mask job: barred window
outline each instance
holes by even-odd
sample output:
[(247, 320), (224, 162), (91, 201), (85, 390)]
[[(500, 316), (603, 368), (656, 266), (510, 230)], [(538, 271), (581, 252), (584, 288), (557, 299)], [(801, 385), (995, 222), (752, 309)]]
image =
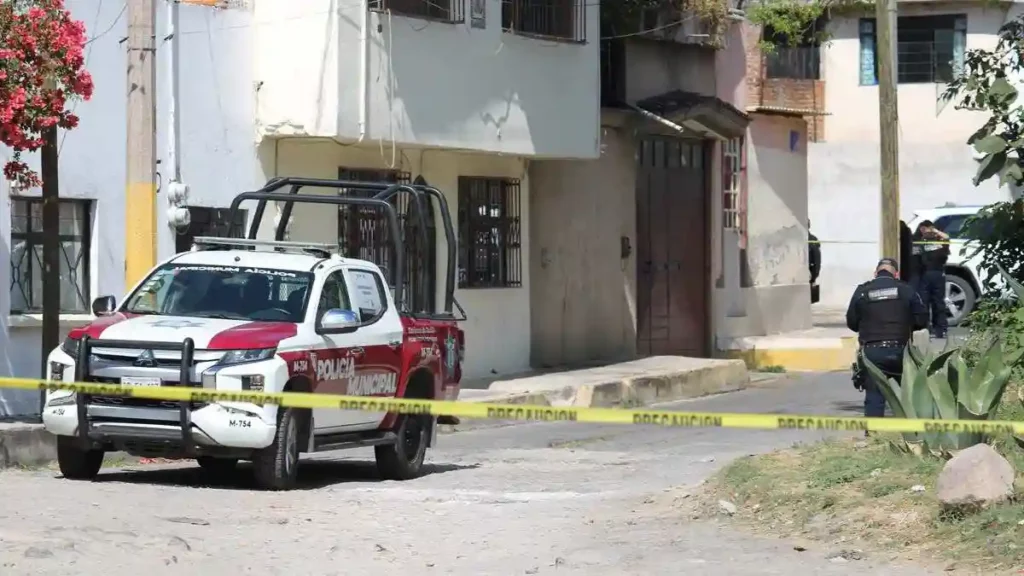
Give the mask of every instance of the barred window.
[(502, 30), (511, 33), (574, 42), (586, 42), (586, 7), (589, 0), (502, 0)]
[(464, 22), (464, 0), (371, 0), (370, 9), (378, 11), (390, 11), (395, 14), (451, 23), (459, 23)]
[[(399, 193), (389, 200), (396, 210), (402, 232), (405, 260), (405, 293), (410, 300), (405, 301), (403, 312), (416, 311), (434, 311), (436, 288), (436, 228), (433, 208), (435, 201), (424, 195), (427, 243), (424, 245), (419, 227), (419, 218), (410, 206), (411, 194)], [(341, 205), (338, 214), (338, 243), (344, 255), (369, 261), (381, 267), (390, 286), (394, 287), (395, 279), (393, 264), (395, 256), (388, 223), (383, 211), (371, 206)], [(339, 180), (404, 184), (411, 184), (411, 175), (407, 172), (391, 170), (357, 169), (339, 168)], [(355, 189), (341, 189), (338, 193), (361, 197), (372, 197), (380, 192)], [(426, 181), (419, 176), (415, 183), (426, 185)], [(423, 291), (418, 290), (421, 283), (426, 287)]]
[(520, 181), (515, 179), (476, 177), (460, 177), (458, 193), (459, 261), (458, 283), (460, 288), (521, 287), (521, 254)]
[[(43, 238), (42, 213), (43, 203), (41, 198), (11, 198), (11, 313), (37, 313), (43, 310)], [(63, 199), (59, 200), (59, 243), (60, 313), (87, 313), (90, 308), (90, 283), (91, 201)]]
[(236, 237), (245, 237), (246, 214), (247, 210), (238, 210), (234, 216), (234, 222), (231, 221), (231, 209), (190, 206), (186, 206), (190, 216), (189, 226), (183, 230), (176, 231), (175, 240), (175, 251), (179, 253), (189, 251), (192, 247), (196, 237), (228, 237), (233, 223), (234, 227), (232, 235)]
[[(900, 16), (897, 20), (897, 83), (948, 83), (963, 68), (966, 50), (967, 16), (962, 14), (922, 16)], [(865, 85), (876, 85), (878, 74), (876, 21), (870, 17), (859, 21), (860, 51), (860, 84)]]
[(743, 138), (735, 138), (727, 141), (723, 144), (723, 170), (722, 174), (723, 180), (722, 184), (723, 194), (723, 228), (736, 230), (742, 233), (743, 216), (741, 203), (742, 160)]

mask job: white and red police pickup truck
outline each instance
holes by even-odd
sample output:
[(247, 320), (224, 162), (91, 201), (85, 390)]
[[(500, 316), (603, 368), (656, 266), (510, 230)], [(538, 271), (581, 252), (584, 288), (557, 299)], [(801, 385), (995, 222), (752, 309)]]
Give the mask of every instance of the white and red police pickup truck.
[[(217, 475), (232, 470), (239, 460), (251, 460), (258, 486), (269, 489), (287, 489), (295, 485), (300, 453), (373, 445), (382, 478), (409, 479), (421, 473), (425, 452), (437, 435), (435, 417), (326, 409), (300, 409), (244, 402), (244, 393), (291, 391), (361, 396), (456, 400), (464, 351), (464, 337), (451, 310), (454, 267), (450, 267), (444, 312), (417, 311), (405, 294), (402, 235), (391, 200), (399, 192), (411, 193), (416, 202), (439, 201), (449, 241), (453, 234), (443, 195), (428, 187), (287, 178), (273, 180), (262, 190), (240, 194), (232, 205), (234, 211), (242, 200), (260, 200), (248, 239), (199, 237), (193, 250), (165, 260), (136, 285), (119, 306), (113, 297), (98, 298), (92, 307), (97, 320), (71, 332), (61, 346), (49, 355), (48, 379), (142, 386), (180, 386), (241, 393), (239, 402), (184, 402), (84, 395), (60, 390), (48, 391), (42, 417), (47, 430), (58, 436), (58, 461), (65, 478), (90, 479), (97, 475), (106, 451), (122, 450), (135, 455), (196, 458), (203, 470)], [(341, 257), (329, 246), (255, 239), (266, 202), (285, 202), (285, 215), (276, 235), (282, 237), (293, 202), (367, 206), (381, 210), (394, 240), (395, 294), (380, 266), (370, 261)], [(303, 185), (375, 192), (374, 198), (298, 194)], [(292, 193), (277, 192), (290, 184)]]

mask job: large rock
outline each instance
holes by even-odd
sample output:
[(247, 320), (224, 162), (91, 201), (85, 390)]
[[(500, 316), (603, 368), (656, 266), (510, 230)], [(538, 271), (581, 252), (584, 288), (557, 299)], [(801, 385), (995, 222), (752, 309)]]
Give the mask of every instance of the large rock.
[(1012, 465), (989, 445), (982, 443), (964, 450), (947, 462), (940, 474), (937, 483), (937, 495), (944, 508), (970, 512), (1008, 499), (1013, 495), (1015, 473)]

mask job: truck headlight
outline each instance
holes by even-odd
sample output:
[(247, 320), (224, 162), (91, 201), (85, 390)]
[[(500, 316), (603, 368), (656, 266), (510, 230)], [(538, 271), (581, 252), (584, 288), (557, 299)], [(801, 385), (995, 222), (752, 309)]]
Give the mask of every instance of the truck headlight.
[(232, 350), (225, 353), (217, 364), (223, 366), (227, 366), (255, 362), (270, 359), (276, 354), (276, 348), (269, 348), (265, 349)]
[(77, 359), (79, 341), (70, 337), (66, 337), (62, 342), (60, 346), (61, 351), (73, 358)]

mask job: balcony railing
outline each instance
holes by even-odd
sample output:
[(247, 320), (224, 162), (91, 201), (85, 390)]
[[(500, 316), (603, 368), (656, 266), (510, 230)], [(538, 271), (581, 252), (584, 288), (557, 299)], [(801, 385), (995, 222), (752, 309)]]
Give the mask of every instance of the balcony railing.
[(502, 27), (505, 32), (567, 42), (585, 43), (587, 39), (586, 18), (586, 11), (588, 0), (502, 0)]
[(779, 46), (766, 55), (766, 78), (820, 80), (820, 49), (816, 46), (797, 46), (789, 47)]
[(462, 23), (465, 19), (465, 0), (370, 0), (370, 10), (381, 11), (390, 11), (395, 14), (450, 23)]

